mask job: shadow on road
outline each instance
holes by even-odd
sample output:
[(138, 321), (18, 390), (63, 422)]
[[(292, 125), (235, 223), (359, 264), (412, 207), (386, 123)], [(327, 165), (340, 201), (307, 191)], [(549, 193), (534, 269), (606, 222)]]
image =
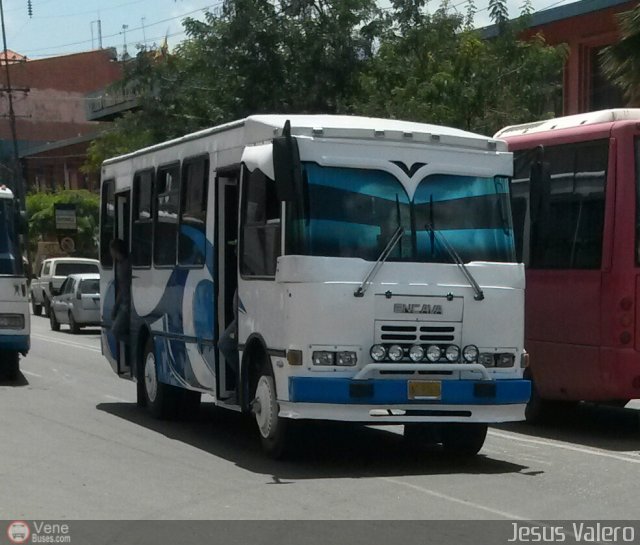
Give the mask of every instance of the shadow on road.
[(88, 336), (98, 336), (102, 333), (99, 328), (90, 328), (82, 329), (77, 333), (73, 334), (70, 329), (71, 328), (66, 327), (63, 329), (61, 329), (61, 332), (77, 337)]
[(563, 409), (557, 412), (549, 423), (534, 426), (524, 423), (504, 424), (499, 428), (535, 437), (557, 440), (579, 445), (594, 447), (617, 452), (634, 451), (640, 451), (640, 410), (611, 407), (584, 403), (572, 408)]
[(483, 456), (465, 462), (448, 458), (437, 448), (420, 450), (409, 447), (400, 435), (385, 430), (338, 423), (312, 423), (294, 428), (295, 449), (292, 455), (284, 461), (272, 461), (263, 453), (251, 419), (238, 414), (216, 408), (212, 403), (203, 403), (199, 416), (193, 420), (186, 422), (155, 420), (146, 412), (129, 403), (100, 403), (97, 409), (124, 419), (232, 462), (245, 469), (256, 473), (270, 475), (274, 484), (287, 484), (287, 480), (338, 478), (384, 477), (434, 474), (486, 474), (527, 473), (527, 467)]
[(0, 387), (21, 387), (28, 386), (29, 382), (22, 372), (20, 372), (16, 380), (11, 380), (7, 379), (4, 375), (0, 374)]

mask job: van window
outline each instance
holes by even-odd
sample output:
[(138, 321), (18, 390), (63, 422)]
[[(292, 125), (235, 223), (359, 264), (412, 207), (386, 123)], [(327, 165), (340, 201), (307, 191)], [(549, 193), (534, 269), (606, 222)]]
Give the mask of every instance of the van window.
[(109, 246), (111, 242), (115, 237), (115, 207), (114, 180), (105, 180), (102, 186), (101, 195), (101, 212), (100, 216), (101, 220), (100, 231), (100, 261), (103, 267), (110, 268), (113, 264), (110, 252)]
[(156, 195), (154, 243), (154, 263), (158, 266), (172, 266), (176, 265), (177, 242), (178, 222), (180, 199), (180, 168), (178, 162), (177, 164), (159, 168), (156, 181)]
[(72, 274), (93, 273), (98, 273), (99, 271), (97, 264), (87, 263), (82, 263), (62, 262), (56, 264), (54, 276), (67, 276)]
[(132, 266), (141, 267), (148, 267), (151, 265), (152, 253), (152, 236), (153, 218), (152, 213), (153, 179), (153, 170), (148, 170), (135, 174), (133, 182), (132, 246), (131, 251), (131, 262)]
[(180, 216), (180, 226), (178, 256), (179, 265), (194, 266), (202, 266), (205, 260), (206, 240), (206, 234), (205, 230), (206, 224), (208, 176), (209, 161), (206, 156), (187, 160), (183, 163), (182, 180), (182, 192)]

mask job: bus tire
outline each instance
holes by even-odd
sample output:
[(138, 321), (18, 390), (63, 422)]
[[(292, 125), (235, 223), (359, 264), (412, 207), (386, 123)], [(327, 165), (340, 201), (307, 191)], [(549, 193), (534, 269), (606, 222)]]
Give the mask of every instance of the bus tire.
[(442, 445), (445, 452), (450, 455), (458, 457), (474, 457), (482, 448), (486, 438), (488, 425), (480, 423), (450, 423), (443, 425), (441, 432)]
[(52, 331), (59, 331), (60, 329), (60, 324), (57, 319), (55, 315), (55, 312), (51, 309), (48, 314), (49, 316), (50, 326)]
[(70, 330), (72, 334), (78, 334), (80, 331), (80, 327), (75, 320), (72, 310), (69, 313), (69, 322)]
[(42, 312), (42, 304), (40, 304), (36, 303), (32, 293), (32, 302), (31, 300), (32, 311), (35, 316), (40, 316)]
[(4, 374), (7, 380), (11, 381), (15, 381), (19, 378), (20, 374), (19, 365), (19, 352), (7, 352), (0, 355), (4, 361)]
[(277, 397), (274, 377), (269, 363), (265, 362), (262, 366), (255, 388), (252, 410), (255, 418), (263, 449), (271, 458), (278, 459), (284, 456), (287, 444), (287, 420), (278, 416), (279, 408)]
[(166, 419), (171, 417), (175, 414), (176, 406), (177, 389), (158, 380), (157, 363), (152, 339), (148, 339), (145, 349), (143, 361), (142, 375), (145, 403), (153, 417), (160, 419)]

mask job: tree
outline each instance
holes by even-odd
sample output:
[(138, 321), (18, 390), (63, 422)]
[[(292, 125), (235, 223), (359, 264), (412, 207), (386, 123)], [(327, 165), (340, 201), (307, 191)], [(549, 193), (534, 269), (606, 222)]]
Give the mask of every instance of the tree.
[(604, 49), (601, 55), (601, 61), (604, 72), (623, 92), (630, 105), (640, 105), (640, 4), (632, 10), (617, 15), (621, 38), (618, 42)]
[(95, 170), (105, 158), (134, 149), (139, 146), (172, 138), (206, 127), (258, 113), (334, 113), (347, 110), (358, 90), (361, 69), (371, 55), (380, 17), (375, 0), (283, 0), (277, 4), (264, 0), (226, 0), (219, 15), (206, 12), (204, 21), (187, 19), (183, 22), (187, 37), (173, 52), (141, 50), (127, 66), (122, 86), (139, 96), (140, 109), (115, 122), (112, 129), (91, 146), (88, 168)]
[[(519, 38), (524, 22), (506, 23), (502, 9), (496, 5), (495, 12), (499, 33), (488, 40), (477, 31), (468, 28), (464, 17), (441, 8), (431, 15), (415, 10), (415, 2), (398, 1), (393, 4), (400, 12), (393, 17), (397, 24), (382, 39), (378, 51), (363, 75), (364, 93), (358, 108), (366, 114), (448, 125), (489, 134), (505, 125), (553, 116), (554, 112), (553, 101), (561, 87), (561, 72), (567, 48), (548, 46), (541, 35), (525, 41)], [(407, 3), (413, 4), (413, 11), (407, 14)]]
[(55, 216), (54, 209), (56, 203), (76, 204), (78, 230), (75, 236), (76, 248), (76, 254), (83, 257), (97, 257), (97, 239), (99, 216), (99, 196), (86, 190), (66, 190), (55, 193), (43, 192), (29, 194), (26, 199), (26, 205), (29, 221), (29, 238), (31, 255), (35, 255), (39, 241), (56, 239)]

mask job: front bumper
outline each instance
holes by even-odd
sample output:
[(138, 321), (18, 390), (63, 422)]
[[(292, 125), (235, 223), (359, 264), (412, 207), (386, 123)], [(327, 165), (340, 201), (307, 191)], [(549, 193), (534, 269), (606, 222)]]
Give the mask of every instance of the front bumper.
[(289, 377), (289, 402), (280, 402), (280, 415), (287, 418), (339, 420), (365, 422), (405, 422), (434, 421), (469, 422), (502, 422), (523, 420), (524, 408), (530, 397), (531, 385), (529, 380), (441, 380), (441, 399), (408, 399), (408, 379), (380, 379), (358, 380), (346, 378), (300, 377)]
[(28, 352), (30, 348), (30, 338), (28, 334), (0, 334), (0, 351), (18, 352), (24, 354)]

